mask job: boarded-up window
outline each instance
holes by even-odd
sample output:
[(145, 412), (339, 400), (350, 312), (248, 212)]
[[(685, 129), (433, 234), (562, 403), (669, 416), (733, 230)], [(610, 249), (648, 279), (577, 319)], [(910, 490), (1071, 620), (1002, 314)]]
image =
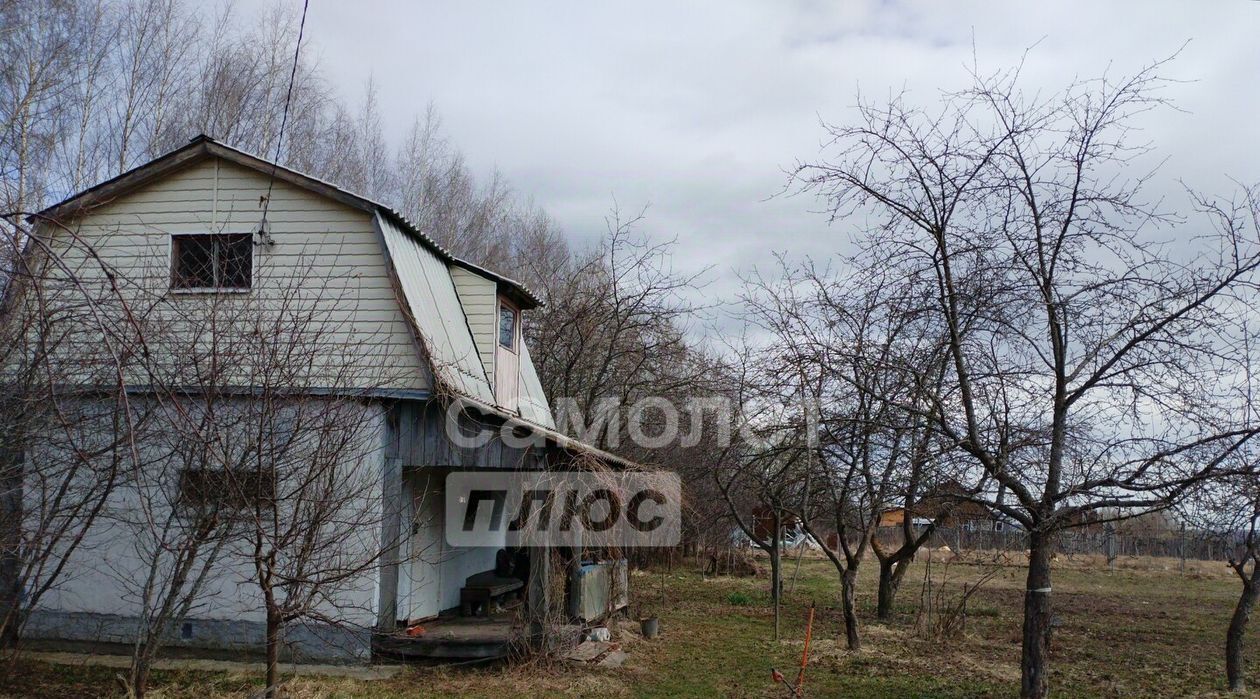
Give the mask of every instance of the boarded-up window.
[(198, 468), (181, 470), (179, 485), (179, 501), (182, 507), (198, 510), (219, 509), (229, 511), (244, 511), (259, 508), (268, 509), (274, 506), (276, 487), (276, 475), (272, 469), (252, 470), (248, 469), (234, 470)]
[(171, 276), (171, 288), (187, 290), (246, 290), (251, 287), (252, 275), (253, 243), (251, 234), (172, 235)]

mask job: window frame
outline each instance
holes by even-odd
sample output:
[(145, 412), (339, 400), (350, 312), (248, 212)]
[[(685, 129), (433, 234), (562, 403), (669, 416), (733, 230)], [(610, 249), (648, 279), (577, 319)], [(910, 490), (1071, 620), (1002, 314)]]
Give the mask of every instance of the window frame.
[[(242, 491), (234, 492), (229, 487), (221, 490), (209, 487), (215, 485), (207, 480), (200, 484), (206, 487), (200, 501), (192, 502), (189, 494), (197, 490), (188, 486), (188, 479), (214, 474), (211, 478), (219, 478), (225, 486), (232, 477), (232, 469), (194, 466), (179, 468), (177, 476), (175, 502), (182, 516), (197, 516), (214, 513), (230, 519), (246, 516), (257, 511), (270, 512), (276, 507), (279, 484), (278, 474), (273, 467), (247, 471), (234, 478), (255, 478), (257, 485), (269, 488), (269, 492), (258, 493), (259, 499), (251, 498), (249, 494)], [(217, 502), (212, 502), (203, 496), (212, 494), (217, 490)]]
[[(499, 297), (496, 315), (496, 328), (495, 339), (497, 348), (506, 351), (518, 354), (521, 340), (521, 312), (519, 308), (505, 299)], [(511, 346), (505, 346), (502, 342), (502, 321), (504, 309), (510, 310), (513, 318), (513, 333)]]
[[(168, 247), (168, 273), (167, 278), (168, 292), (176, 294), (248, 294), (254, 290), (254, 273), (256, 266), (256, 249), (253, 238), (253, 233), (198, 231), (193, 232), (169, 233), (167, 237)], [(243, 287), (235, 286), (184, 287), (176, 286), (176, 238), (191, 238), (200, 236), (225, 237), (248, 237), (250, 247), (248, 285)], [(217, 279), (219, 273), (215, 250), (212, 246), (212, 264), (213, 272)]]

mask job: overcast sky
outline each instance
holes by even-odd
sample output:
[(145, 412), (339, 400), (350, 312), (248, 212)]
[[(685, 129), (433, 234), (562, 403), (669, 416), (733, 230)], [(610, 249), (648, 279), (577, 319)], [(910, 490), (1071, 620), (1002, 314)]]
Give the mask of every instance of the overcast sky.
[(1165, 111), (1143, 122), (1168, 159), (1164, 178), (1171, 192), (1177, 178), (1208, 189), (1222, 189), (1223, 174), (1260, 181), (1260, 1), (1075, 3), (755, 2), (339, 2), (311, 0), (307, 33), (321, 69), (349, 98), (358, 98), (369, 75), (376, 79), (388, 129), (396, 142), (415, 114), (432, 100), (442, 114), (446, 131), (480, 173), (497, 166), (520, 192), (545, 207), (575, 240), (599, 235), (614, 194), (625, 210), (650, 204), (645, 231), (680, 240), (676, 264), (684, 270), (714, 265), (715, 291), (729, 291), (736, 272), (765, 261), (769, 250), (824, 255), (844, 249), (855, 224), (829, 226), (809, 199), (773, 197), (785, 183), (784, 168), (819, 153), (819, 119), (846, 121), (858, 89), (870, 97), (907, 87), (916, 99), (935, 101), (939, 89), (961, 86), (974, 46), (982, 69), (1010, 67), (1035, 43), (1024, 72), (1025, 89), (1057, 89), (1076, 76), (1130, 72), (1189, 43), (1168, 74), (1187, 81), (1169, 91), (1185, 113)]

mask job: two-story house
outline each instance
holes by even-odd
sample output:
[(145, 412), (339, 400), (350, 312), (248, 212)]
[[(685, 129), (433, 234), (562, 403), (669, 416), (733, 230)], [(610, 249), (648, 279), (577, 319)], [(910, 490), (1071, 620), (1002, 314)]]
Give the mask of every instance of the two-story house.
[[(495, 567), (497, 547), (453, 548), (442, 531), (442, 480), (452, 468), (562, 469), (580, 456), (618, 469), (630, 464), (559, 434), (522, 333), (522, 315), (540, 303), (523, 285), (451, 255), (390, 207), (200, 135), (185, 146), (63, 201), (31, 218), (43, 246), (61, 255), (60, 268), (89, 275), (113, 269), (125, 283), (112, 284), (118, 297), (131, 300), (127, 314), (149, 353), (189, 354), (159, 377), (162, 357), (125, 377), (129, 394), (141, 399), (160, 382), (167, 403), (181, 380), (180, 400), (196, 406), (211, 372), (215, 393), (235, 392), (237, 401), (258, 401), (259, 386), (278, 380), (293, 401), (308, 396), (339, 396), (361, 405), (369, 436), (350, 457), (370, 484), (363, 506), (381, 509), (365, 539), (377, 548), (373, 564), (335, 587), (337, 623), (326, 629), (307, 621), (287, 633), (290, 649), (305, 658), (367, 658), (378, 640), (457, 608), (468, 577)], [(131, 644), (145, 605), (128, 584), (145, 570), (124, 524), (134, 503), (118, 494), (29, 619), (22, 633), (30, 640)], [(225, 565), (210, 572), (204, 595), (176, 625), (168, 643), (188, 648), (254, 650), (263, 644), (263, 613), (247, 569)], [(464, 632), (433, 643), (432, 654), (446, 657), (500, 653), (507, 638), (501, 627), (492, 633)], [(198, 472), (175, 479), (184, 490), (215, 488), (215, 474)], [(452, 414), (458, 430), (489, 437), (469, 447), (447, 432)], [(280, 349), (293, 355), (276, 364), (277, 340), (259, 337), (269, 333), (292, 340)], [(513, 434), (533, 436), (533, 447), (502, 440), (505, 424)], [(143, 468), (167, 468), (160, 458)], [(303, 328), (290, 327), (298, 315)]]

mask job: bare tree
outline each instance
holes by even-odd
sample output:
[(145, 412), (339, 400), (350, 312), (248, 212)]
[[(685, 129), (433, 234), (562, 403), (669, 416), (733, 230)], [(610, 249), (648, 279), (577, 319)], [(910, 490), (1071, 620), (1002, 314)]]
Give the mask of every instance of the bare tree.
[(626, 428), (622, 411), (644, 396), (674, 398), (704, 391), (707, 366), (694, 360), (686, 324), (700, 308), (684, 296), (684, 291), (696, 288), (703, 274), (679, 275), (670, 266), (671, 243), (655, 243), (634, 233), (643, 214), (624, 220), (615, 208), (608, 218), (608, 236), (597, 249), (549, 273), (541, 290), (548, 303), (528, 329), (533, 345), (548, 349), (535, 359), (544, 389), (556, 404), (558, 418), (599, 448), (617, 448)]
[(781, 444), (766, 443), (761, 448), (745, 454), (745, 462), (723, 472), (715, 469), (714, 478), (739, 529), (752, 544), (766, 553), (770, 563), (770, 595), (774, 616), (773, 634), (777, 641), (780, 633), (780, 611), (784, 589), (783, 554), (786, 529), (798, 522), (789, 503), (799, 498), (802, 468), (799, 459), (803, 450), (783, 449)]
[(724, 432), (729, 438), (708, 456), (705, 466), (735, 525), (752, 544), (766, 553), (771, 567), (770, 596), (774, 614), (773, 637), (778, 640), (780, 629), (780, 609), (783, 592), (783, 543), (786, 526), (799, 521), (794, 513), (803, 499), (808, 449), (803, 420), (793, 420), (783, 412), (800, 406), (787, 407), (775, 400), (773, 394), (764, 389), (764, 374), (759, 373), (768, 366), (758, 361), (757, 355), (745, 341), (725, 368), (723, 386), (730, 407), (722, 417), (729, 422)]
[(374, 568), (382, 551), (375, 524), (382, 516), (379, 476), (370, 467), (373, 444), (380, 442), (375, 415), (369, 407), (349, 400), (286, 401), (285, 408), (270, 407), (271, 416), (264, 412), (250, 447), (258, 470), (273, 468), (276, 481), (259, 487), (274, 488), (274, 495), (255, 498), (248, 541), (254, 569), (253, 581), (261, 591), (266, 610), (267, 686), (272, 692), (277, 685), (280, 636), (294, 622), (315, 622), (340, 627), (346, 625), (344, 613), (358, 605), (361, 612), (370, 612), (371, 585), (365, 588), (365, 573)]
[[(1226, 633), (1225, 652), (1226, 679), (1231, 692), (1246, 692), (1244, 638), (1251, 614), (1260, 596), (1260, 451), (1255, 444), (1249, 444), (1231, 457), (1234, 473), (1226, 477), (1201, 483), (1173, 510), (1182, 521), (1183, 535), (1187, 524), (1200, 531), (1200, 535), (1220, 543), (1230, 568), (1238, 578), (1242, 588)], [(1254, 338), (1247, 332), (1251, 324), (1244, 319), (1242, 345), (1247, 354), (1240, 386), (1235, 386), (1243, 402), (1241, 408), (1249, 418), (1255, 411)]]
[(899, 472), (899, 480), (889, 504), (898, 507), (903, 514), (896, 528), (900, 543), (891, 546), (877, 536), (872, 539), (871, 548), (879, 563), (879, 574), (877, 592), (877, 618), (887, 621), (892, 618), (897, 595), (907, 572), (918, 551), (930, 540), (948, 511), (948, 506), (932, 513), (922, 511), (925, 495), (935, 494), (931, 487), (950, 482), (946, 474), (964, 472), (949, 465), (952, 448), (938, 445), (924, 423), (913, 423), (909, 428), (909, 443), (905, 456), (907, 462)]
[(17, 234), (4, 242), (22, 249), (9, 251), (12, 264), (0, 271), (4, 284), (0, 315), (0, 378), (4, 387), (0, 408), (0, 481), (3, 498), (0, 520), (4, 544), (0, 566), (0, 637), (8, 644), (15, 643), (31, 612), (55, 586), (68, 561), (91, 543), (88, 536), (121, 479), (140, 460), (135, 441), (147, 418), (129, 397), (140, 337), (135, 311), (112, 270), (74, 233), (51, 224), (40, 232), (26, 231), (20, 213), (5, 216)]
[(175, 401), (149, 399), (158, 417), (141, 440), (146, 446), (144, 467), (136, 469), (121, 490), (130, 491), (132, 508), (122, 508), (113, 516), (134, 543), (135, 559), (143, 564), (137, 576), (132, 569), (119, 571), (118, 582), (135, 596), (140, 610), (126, 685), (129, 694), (138, 698), (146, 695), (152, 665), (170, 635), (172, 627), (203, 602), (207, 580), (216, 570), (233, 534), (234, 511), (247, 494), (233, 491), (234, 482), (214, 483), (227, 493), (204, 493), (208, 483), (191, 475), (224, 470), (224, 434), (219, 432), (213, 396), (204, 403), (194, 408)]
[(914, 308), (914, 296), (902, 282), (880, 269), (862, 269), (847, 265), (837, 274), (808, 262), (795, 267), (780, 260), (778, 274), (769, 280), (758, 274), (750, 278), (744, 302), (753, 322), (770, 334), (774, 369), (766, 372), (767, 377), (786, 377), (785, 399), (796, 384), (819, 405), (819, 428), (810, 497), (797, 510), (839, 572), (848, 646), (855, 651), (861, 646), (855, 600), (858, 570), (868, 551), (874, 551), (880, 562), (879, 608), (886, 619), (908, 562), (932, 533), (932, 525), (914, 532), (912, 516), (904, 516), (902, 545), (887, 551), (876, 538), (884, 513), (899, 504), (911, 513), (925, 487), (944, 480), (939, 465), (949, 445), (940, 445), (925, 420), (901, 406), (923, 402), (921, 368), (941, 365), (941, 333)]
[(1260, 598), (1260, 483), (1254, 470), (1256, 463), (1255, 449), (1238, 456), (1243, 474), (1201, 485), (1177, 510), (1182, 518), (1207, 536), (1219, 541), (1229, 566), (1241, 584), (1241, 590), (1228, 626), (1224, 645), (1226, 678), (1230, 691), (1246, 692), (1246, 657), (1244, 639), (1251, 614)]
[[(115, 76), (112, 95), (102, 101), (104, 139), (109, 148), (107, 173), (112, 176), (121, 173), (158, 154), (153, 149), (158, 134), (163, 133), (174, 112), (172, 103), (179, 95), (180, 86), (189, 80), (187, 54), (195, 44), (187, 39), (194, 34), (193, 19), (179, 0), (133, 0), (120, 8), (110, 42), (114, 44), (106, 74)], [(90, 107), (82, 112), (91, 115)]]
[(940, 110), (916, 109), (897, 96), (885, 105), (863, 104), (853, 125), (828, 127), (834, 149), (826, 162), (802, 165), (796, 174), (805, 189), (829, 198), (835, 220), (866, 211), (880, 222), (864, 239), (864, 255), (918, 285), (933, 317), (945, 330), (949, 373), (925, 407), (908, 404), (902, 408), (929, 421), (941, 438), (957, 444), (1011, 499), (1003, 502), (979, 492), (974, 498), (1020, 523), (1029, 533), (1029, 562), (1025, 593), (1021, 693), (1028, 697), (1046, 697), (1051, 613), (1051, 560), (1058, 532), (1099, 508), (1159, 509), (1181, 497), (1190, 485), (1222, 475), (1229, 456), (1251, 441), (1258, 431), (1220, 398), (1217, 383), (1237, 362), (1238, 297), (1248, 298), (1260, 263), (1254, 228), (1255, 198), (1231, 208), (1196, 199), (1195, 243), (1183, 232), (1178, 250), (1154, 242), (1150, 233), (1161, 225), (1184, 231), (1189, 224), (1138, 198), (1147, 176), (1123, 176), (1150, 149), (1131, 143), (1132, 127), (1140, 114), (1163, 105), (1157, 64), (1128, 78), (1080, 82), (1055, 95), (1028, 96), (1018, 90), (1018, 71), (975, 77), (974, 88), (945, 96)]
[(0, 173), (3, 177), (0, 210), (7, 212), (36, 210), (54, 184), (54, 148), (67, 116), (67, 86), (63, 76), (71, 73), (76, 60), (81, 15), (75, 3), (57, 3), (44, 7), (15, 2), (0, 3), (0, 72)]
[(1234, 486), (1234, 497), (1230, 498), (1230, 505), (1236, 507), (1234, 519), (1236, 526), (1223, 530), (1236, 540), (1228, 563), (1240, 580), (1242, 589), (1228, 628), (1225, 647), (1227, 680), (1231, 691), (1245, 692), (1245, 656), (1243, 642), (1250, 615), (1260, 597), (1260, 535), (1257, 531), (1257, 524), (1260, 520), (1260, 489), (1254, 475), (1246, 475), (1226, 482)]
[[(379, 540), (384, 509), (380, 469), (374, 467), (383, 457), (384, 408), (369, 396), (403, 369), (382, 366), (372, 355), (380, 343), (347, 327), (354, 317), (354, 303), (337, 292), (343, 281), (317, 272), (313, 259), (290, 266), (259, 269), (259, 291), (243, 299), (211, 298), (204, 306), (184, 305), (175, 339), (192, 335), (203, 341), (186, 351), (180, 368), (192, 368), (196, 377), (193, 408), (208, 423), (204, 429), (218, 465), (193, 476), (216, 494), (213, 505), (229, 512), (231, 570), (257, 588), (265, 616), (268, 695), (274, 692), (279, 681), (278, 665), (286, 631), (301, 623), (365, 634), (374, 589), (369, 574), (389, 544)], [(232, 400), (208, 401), (239, 388)]]

